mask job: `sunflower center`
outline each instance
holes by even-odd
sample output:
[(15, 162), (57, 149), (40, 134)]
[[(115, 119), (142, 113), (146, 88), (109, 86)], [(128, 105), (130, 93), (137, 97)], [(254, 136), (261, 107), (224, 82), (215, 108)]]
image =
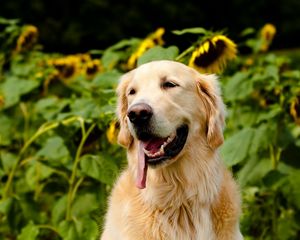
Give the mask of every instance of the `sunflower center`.
[(213, 62), (221, 56), (224, 51), (224, 50), (226, 47), (225, 43), (221, 40), (217, 40), (214, 44), (210, 41), (209, 42), (209, 46), (208, 51), (200, 54), (195, 58), (194, 63), (199, 67), (205, 68), (212, 64)]
[(91, 65), (93, 66), (89, 66), (86, 70), (86, 74), (88, 75), (92, 75), (95, 74), (98, 70), (98, 69), (97, 65)]

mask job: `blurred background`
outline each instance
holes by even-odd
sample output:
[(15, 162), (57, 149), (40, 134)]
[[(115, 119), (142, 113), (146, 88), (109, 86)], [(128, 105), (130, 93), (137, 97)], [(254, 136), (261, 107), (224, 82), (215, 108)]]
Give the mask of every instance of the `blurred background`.
[[(226, 29), (230, 30), (230, 35), (234, 40), (242, 30), (248, 27), (260, 28), (267, 22), (274, 24), (279, 32), (271, 47), (278, 49), (299, 47), (300, 41), (300, 19), (299, 15), (300, 7), (300, 0), (230, 0), (226, 1), (218, 0), (210, 1), (188, 0), (184, 1), (180, 0), (167, 1), (157, 0), (142, 1), (138, 0), (117, 1), (101, 0), (48, 0), (44, 1), (38, 0), (0, 0), (0, 16), (8, 18), (19, 18), (23, 23), (36, 25), (40, 31), (40, 42), (44, 47), (45, 51), (50, 52), (57, 51), (66, 53), (83, 52), (92, 49), (103, 49), (122, 39), (132, 37), (143, 37), (158, 27), (165, 27), (168, 31), (199, 26), (214, 30)], [(182, 39), (174, 43), (178, 46), (190, 43)], [(172, 35), (164, 38), (172, 38)]]

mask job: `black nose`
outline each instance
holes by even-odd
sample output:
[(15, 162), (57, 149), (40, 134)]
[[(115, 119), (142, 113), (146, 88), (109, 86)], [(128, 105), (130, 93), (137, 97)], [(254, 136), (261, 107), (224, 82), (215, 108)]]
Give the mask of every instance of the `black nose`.
[(133, 124), (138, 125), (143, 125), (148, 124), (153, 114), (153, 110), (152, 109), (148, 104), (142, 103), (137, 103), (139, 104), (135, 104), (128, 109), (127, 115), (129, 119)]

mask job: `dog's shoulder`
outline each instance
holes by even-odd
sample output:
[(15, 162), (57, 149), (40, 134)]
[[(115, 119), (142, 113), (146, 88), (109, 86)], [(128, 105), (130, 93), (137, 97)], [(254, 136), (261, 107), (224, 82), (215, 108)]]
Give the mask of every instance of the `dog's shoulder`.
[[(218, 197), (212, 205), (211, 207), (212, 217), (215, 229), (216, 234), (222, 236), (232, 236), (232, 230), (235, 228), (232, 226), (236, 226), (238, 230), (238, 225), (240, 214), (240, 207), (241, 203), (239, 190), (237, 185), (234, 180), (231, 173), (227, 170), (224, 170), (223, 180), (220, 187), (220, 191)], [(226, 239), (228, 238), (223, 238)]]

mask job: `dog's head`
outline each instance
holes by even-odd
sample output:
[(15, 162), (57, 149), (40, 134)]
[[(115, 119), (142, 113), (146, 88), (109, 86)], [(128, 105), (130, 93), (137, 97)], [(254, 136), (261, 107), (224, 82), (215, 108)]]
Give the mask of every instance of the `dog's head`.
[[(223, 143), (223, 136), (224, 116), (225, 108), (221, 98), (219, 89), (215, 75), (203, 75), (188, 67), (181, 63), (170, 61), (154, 61), (143, 65), (132, 71), (124, 75), (121, 79), (117, 90), (118, 96), (118, 107), (117, 111), (120, 123), (120, 130), (118, 138), (119, 143), (137, 154), (138, 163), (137, 178), (137, 186), (141, 188), (145, 187), (146, 175), (147, 166), (153, 167), (165, 166), (177, 160), (184, 152), (183, 150), (189, 141), (195, 141), (200, 138), (205, 142), (207, 148), (214, 150)], [(193, 142), (195, 147), (202, 147)], [(131, 148), (136, 148), (135, 151)]]

